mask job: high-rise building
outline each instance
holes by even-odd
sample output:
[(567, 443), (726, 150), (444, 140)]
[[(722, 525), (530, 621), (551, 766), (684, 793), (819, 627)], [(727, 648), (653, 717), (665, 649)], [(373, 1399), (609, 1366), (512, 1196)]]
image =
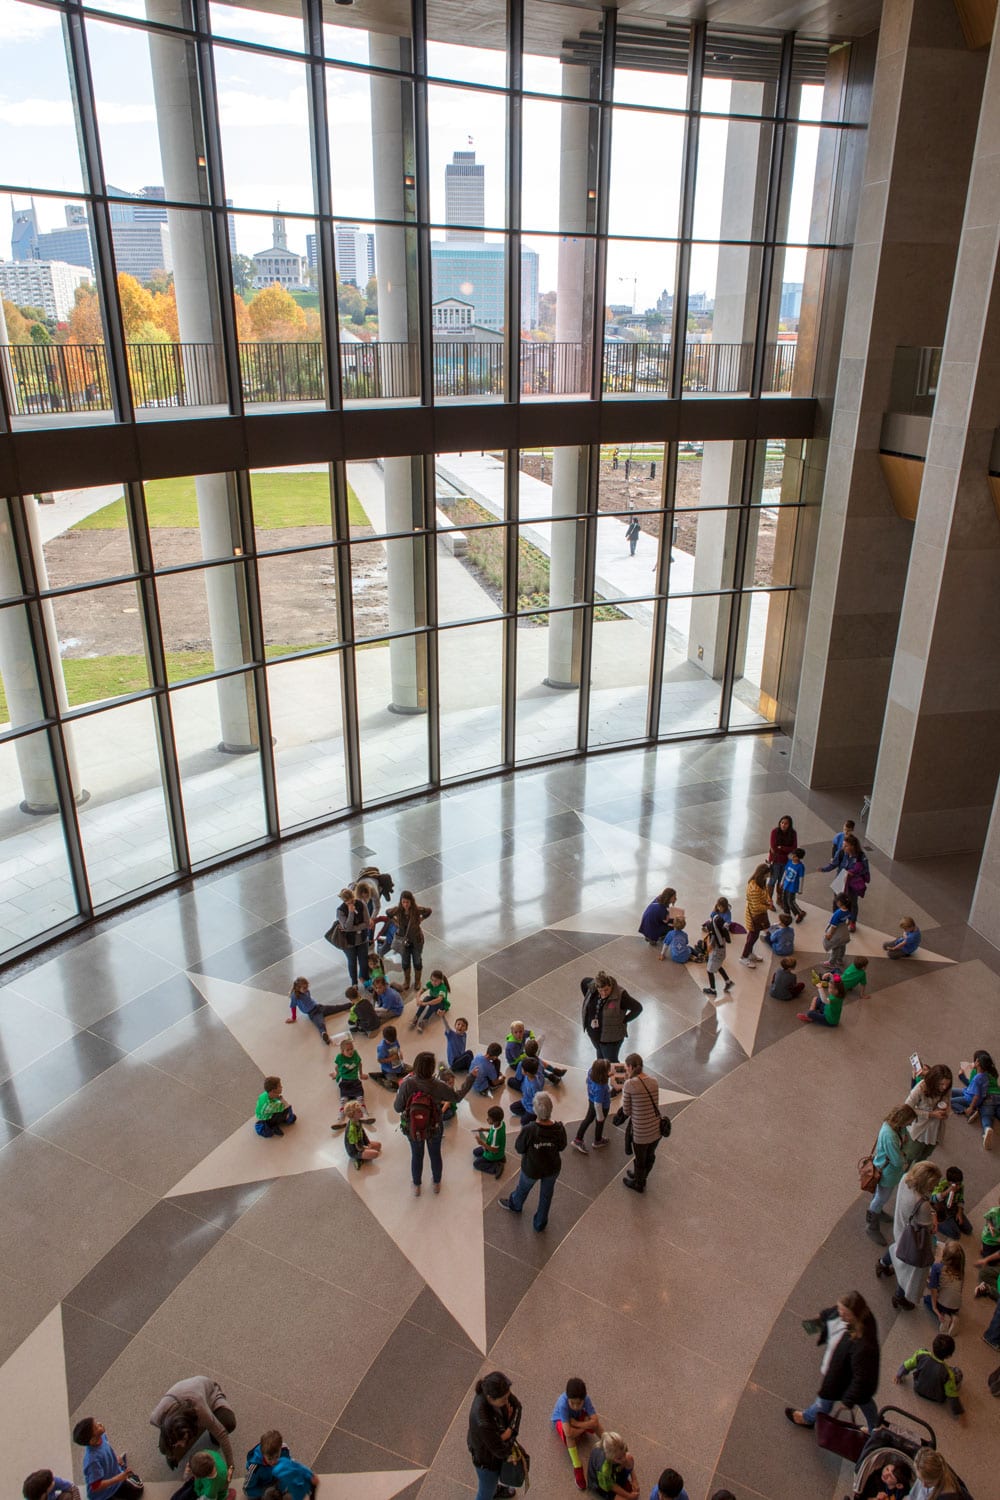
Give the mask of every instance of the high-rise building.
[(11, 254), (13, 260), (25, 260), (38, 258), (38, 233), (35, 209), (33, 203), (30, 207), (12, 210)]
[(19, 306), (33, 306), (42, 308), (47, 316), (61, 323), (66, 321), (74, 304), (76, 287), (91, 280), (90, 274), (78, 267), (58, 262), (30, 259), (22, 260), (0, 261), (0, 295)]
[(357, 225), (336, 225), (335, 230), (335, 249), (337, 272), (342, 282), (350, 283), (363, 290), (375, 272), (375, 238), (373, 233), (361, 231)]
[(318, 238), (316, 234), (306, 234), (306, 262), (309, 269), (315, 272), (318, 268)]
[[(446, 241), (431, 241), (432, 299), (435, 303), (454, 298), (474, 306), (474, 324), (499, 331), (505, 327), (506, 277), (506, 248), (503, 244), (487, 243), (452, 244)], [(521, 328), (531, 331), (538, 326), (538, 253), (532, 249), (521, 249)]]
[(800, 317), (803, 288), (803, 284), (784, 282), (782, 286), (782, 290), (780, 302), (780, 319), (785, 320), (796, 320)]
[(483, 242), (485, 219), (485, 167), (476, 162), (476, 152), (472, 151), (454, 151), (452, 162), (445, 166), (445, 216), (447, 241)]
[(84, 222), (83, 226), (69, 226), (39, 233), (37, 237), (37, 254), (40, 259), (57, 260), (93, 271), (93, 250), (89, 229)]
[(172, 271), (173, 264), (169, 233), (165, 222), (154, 222), (113, 223), (111, 232), (117, 272), (127, 274), (144, 283), (157, 272)]

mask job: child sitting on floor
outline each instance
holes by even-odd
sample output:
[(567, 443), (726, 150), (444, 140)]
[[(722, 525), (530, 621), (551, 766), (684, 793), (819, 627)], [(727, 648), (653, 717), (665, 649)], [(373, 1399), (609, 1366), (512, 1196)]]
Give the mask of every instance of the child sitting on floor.
[(683, 964), (688, 963), (693, 955), (683, 921), (679, 918), (675, 918), (672, 923), (671, 928), (664, 939), (659, 958), (662, 963), (668, 956), (674, 963)]
[(563, 1441), (571, 1445), (584, 1435), (602, 1436), (602, 1426), (584, 1381), (576, 1376), (567, 1381), (565, 1390), (558, 1398), (551, 1414), (551, 1424)]
[(842, 1009), (845, 997), (843, 985), (839, 979), (832, 979), (828, 987), (820, 987), (807, 1013), (798, 1013), (797, 1019), (804, 1022), (811, 1022), (830, 1028), (840, 1025)]
[(363, 1163), (377, 1159), (382, 1151), (381, 1143), (371, 1141), (364, 1130), (365, 1106), (360, 1100), (349, 1100), (344, 1106), (343, 1112), (346, 1125), (344, 1138), (346, 1152), (356, 1168), (360, 1169)]
[(592, 1450), (588, 1463), (587, 1478), (590, 1491), (600, 1496), (617, 1496), (627, 1500), (637, 1500), (639, 1489), (635, 1471), (635, 1461), (621, 1436), (614, 1432), (606, 1432)]
[(473, 1165), (475, 1170), (493, 1175), (500, 1179), (505, 1163), (506, 1129), (503, 1109), (498, 1105), (492, 1105), (487, 1111), (488, 1126), (474, 1131), (477, 1143), (473, 1150)]
[(430, 972), (428, 981), (419, 999), (411, 1026), (415, 1026), (418, 1032), (422, 1033), (426, 1022), (439, 1013), (443, 1015), (450, 1009), (450, 989), (448, 979), (439, 968)]
[(463, 1017), (456, 1017), (453, 1028), (449, 1026), (447, 1016), (443, 1016), (443, 1022), (446, 1038), (447, 1064), (454, 1072), (467, 1072), (473, 1060), (473, 1052), (468, 1046), (468, 1020)]
[(510, 1112), (521, 1119), (522, 1127), (535, 1119), (532, 1107), (535, 1095), (543, 1089), (545, 1082), (539, 1059), (535, 1057), (525, 1057), (519, 1067), (521, 1074), (521, 1098), (514, 1100), (510, 1107)]
[(380, 1070), (378, 1074), (371, 1074), (372, 1078), (393, 1090), (397, 1089), (400, 1082), (411, 1070), (402, 1058), (396, 1027), (390, 1023), (383, 1026), (382, 1037), (376, 1048), (376, 1054)]
[(283, 1127), (295, 1123), (297, 1117), (282, 1096), (282, 1083), (280, 1077), (268, 1076), (263, 1081), (263, 1090), (257, 1100), (255, 1111), (255, 1133), (262, 1137), (283, 1136), (284, 1132)]
[(972, 1226), (965, 1213), (964, 1206), (964, 1174), (961, 1168), (951, 1165), (932, 1191), (931, 1204), (937, 1219), (936, 1232), (948, 1240), (957, 1240), (960, 1234), (972, 1234)]
[(801, 994), (804, 988), (804, 982), (796, 980), (795, 970), (797, 965), (797, 959), (793, 956), (780, 959), (780, 963), (773, 976), (769, 992), (771, 998), (781, 1001), (789, 1001)]
[[(536, 1058), (540, 1063), (543, 1079), (549, 1083), (561, 1084), (566, 1072), (566, 1068), (541, 1057), (539, 1040), (529, 1036), (525, 1041), (523, 1054), (519, 1062), (519, 1066), (529, 1058)], [(517, 1078), (517, 1069), (514, 1076)]]
[(958, 1394), (963, 1377), (961, 1370), (946, 1363), (955, 1352), (955, 1341), (950, 1335), (940, 1334), (934, 1339), (931, 1350), (919, 1349), (901, 1364), (894, 1378), (894, 1383), (901, 1384), (907, 1375), (912, 1372), (914, 1392), (924, 1398), (942, 1404), (947, 1402), (954, 1415), (962, 1416), (964, 1408)]
[(900, 959), (913, 955), (920, 944), (922, 935), (913, 917), (904, 917), (899, 924), (901, 932), (900, 937), (887, 943), (883, 943), (883, 949), (891, 959)]
[(353, 1040), (348, 1036), (341, 1040), (333, 1071), (329, 1076), (337, 1082), (341, 1101), (340, 1113), (343, 1121), (346, 1102), (357, 1100), (364, 1103), (363, 1081), (368, 1078), (362, 1067), (362, 1058), (355, 1048)]
[(349, 1031), (356, 1031), (366, 1036), (374, 1035), (379, 1031), (381, 1024), (370, 997), (355, 986), (350, 986), (345, 991), (345, 998), (351, 1003), (347, 1022)]
[(788, 957), (794, 952), (794, 934), (792, 925), (793, 919), (791, 915), (783, 911), (778, 917), (778, 921), (766, 932), (761, 935), (764, 943), (769, 946), (776, 957)]

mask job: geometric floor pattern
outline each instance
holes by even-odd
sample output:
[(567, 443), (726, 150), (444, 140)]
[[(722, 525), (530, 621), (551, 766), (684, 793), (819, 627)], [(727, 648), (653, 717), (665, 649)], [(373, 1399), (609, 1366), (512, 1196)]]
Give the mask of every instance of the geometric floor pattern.
[[(160, 1500), (174, 1490), (147, 1417), (167, 1385), (196, 1372), (217, 1378), (237, 1415), (237, 1459), (272, 1425), (320, 1476), (329, 1500), (459, 1500), (475, 1489), (464, 1437), (472, 1384), (487, 1369), (505, 1369), (522, 1401), (536, 1494), (574, 1494), (572, 1473), (547, 1424), (552, 1402), (570, 1374), (584, 1375), (601, 1415), (629, 1438), (645, 1495), (664, 1466), (678, 1467), (694, 1500), (725, 1484), (742, 1500), (831, 1499), (846, 1489), (839, 1463), (785, 1423), (782, 1408), (811, 1399), (818, 1381), (815, 1351), (800, 1322), (855, 1285), (875, 1309), (883, 1345), (882, 1399), (892, 1400), (892, 1369), (933, 1331), (923, 1314), (894, 1314), (874, 1267), (854, 1170), (885, 1113), (905, 1096), (910, 1052), (951, 1064), (997, 1042), (1000, 955), (964, 926), (973, 861), (902, 867), (870, 851), (873, 879), (851, 952), (871, 956), (869, 997), (846, 1005), (840, 1030), (821, 1034), (766, 997), (771, 969), (733, 967), (735, 991), (715, 1003), (703, 994), (704, 969), (663, 964), (635, 933), (642, 905), (666, 883), (676, 887), (694, 932), (721, 892), (741, 917), (743, 887), (780, 815), (790, 812), (807, 855), (806, 921), (795, 930), (801, 975), (817, 962), (831, 893), (823, 874), (831, 829), (859, 811), (861, 793), (812, 794), (787, 777), (784, 740), (775, 736), (621, 753), (490, 782), (346, 824), (201, 881), (187, 894), (162, 898), (10, 976), (0, 1001), (0, 1395), (14, 1476), (42, 1466), (80, 1473), (68, 1430), (80, 1414), (98, 1415)], [(428, 906), (426, 965), (450, 974), (453, 1006), (479, 1041), (501, 1040), (517, 1016), (544, 1035), (544, 1055), (568, 1067), (555, 1112), (570, 1126), (582, 1117), (591, 1050), (580, 1029), (580, 979), (605, 967), (644, 1004), (630, 1035), (676, 1124), (642, 1199), (621, 1190), (622, 1140), (585, 1158), (568, 1151), (545, 1234), (497, 1207), (508, 1186), (470, 1170), (471, 1133), (486, 1107), (469, 1097), (446, 1132), (443, 1192), (414, 1199), (389, 1095), (368, 1086), (383, 1158), (356, 1173), (328, 1127), (337, 1110), (330, 1056), (309, 1024), (284, 1027), (291, 979), (305, 973), (318, 999), (339, 1000), (347, 977), (342, 956), (322, 941), (338, 888), (365, 863), (376, 863)], [(968, 1296), (958, 1335), (968, 1419), (933, 1413), (942, 1449), (976, 1494), (991, 1473), (993, 1406), (982, 1378), (995, 1361), (978, 1337), (991, 1309)], [(954, 1120), (935, 1159), (963, 1166), (973, 1220), (996, 1194), (999, 1156), (981, 1151), (978, 1132)], [(248, 1124), (263, 1071), (279, 1073), (301, 1119), (281, 1140), (260, 1141)], [(891, 964), (880, 948), (905, 913), (917, 918), (925, 940), (916, 961)], [(419, 1045), (441, 1048), (433, 1025)]]

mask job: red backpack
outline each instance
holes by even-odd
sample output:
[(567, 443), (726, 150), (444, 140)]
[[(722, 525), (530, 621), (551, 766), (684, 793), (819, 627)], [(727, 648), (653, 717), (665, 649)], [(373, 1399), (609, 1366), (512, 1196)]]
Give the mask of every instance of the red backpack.
[(417, 1087), (409, 1096), (404, 1107), (402, 1126), (404, 1132), (411, 1141), (423, 1142), (439, 1128), (441, 1121), (440, 1107), (435, 1099), (427, 1092)]

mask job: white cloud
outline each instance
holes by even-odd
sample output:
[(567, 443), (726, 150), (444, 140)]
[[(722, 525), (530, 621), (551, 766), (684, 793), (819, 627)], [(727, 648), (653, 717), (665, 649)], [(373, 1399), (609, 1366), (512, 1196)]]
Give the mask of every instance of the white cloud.
[(309, 117), (305, 87), (296, 87), (283, 97), (268, 96), (237, 89), (224, 89), (219, 96), (219, 116), (223, 128), (244, 128), (285, 126), (304, 127)]
[(42, 33), (60, 28), (60, 19), (57, 13), (17, 0), (0, 0), (0, 33), (7, 44), (33, 39)]
[(26, 99), (19, 101), (0, 100), (0, 123), (15, 126), (33, 127), (56, 126), (63, 128), (73, 124), (73, 114), (70, 102), (62, 100)]

